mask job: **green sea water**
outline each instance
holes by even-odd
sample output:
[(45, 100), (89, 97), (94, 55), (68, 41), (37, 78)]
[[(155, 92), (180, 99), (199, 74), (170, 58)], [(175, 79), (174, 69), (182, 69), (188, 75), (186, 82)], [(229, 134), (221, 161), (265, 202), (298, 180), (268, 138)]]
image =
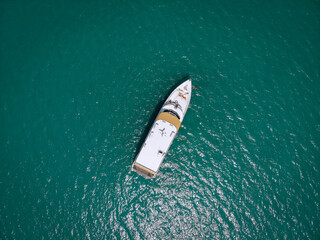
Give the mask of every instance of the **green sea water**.
[[(94, 1), (2, 0), (0, 6), (0, 239), (320, 239), (320, 2), (316, 0), (226, 1), (141, 1)], [(194, 84), (190, 106), (178, 134), (155, 179), (147, 180), (131, 171), (130, 167), (159, 108), (172, 89), (189, 76)]]

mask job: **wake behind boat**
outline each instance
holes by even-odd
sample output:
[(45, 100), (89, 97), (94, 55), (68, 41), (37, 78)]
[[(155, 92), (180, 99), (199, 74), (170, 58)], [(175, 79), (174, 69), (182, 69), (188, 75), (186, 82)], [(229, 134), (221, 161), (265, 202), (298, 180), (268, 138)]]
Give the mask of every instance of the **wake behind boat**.
[(146, 178), (153, 178), (158, 173), (160, 166), (168, 151), (181, 125), (183, 119), (190, 103), (192, 86), (191, 79), (189, 79), (177, 87), (169, 96), (160, 110), (158, 115), (149, 132), (147, 137), (140, 150), (132, 166), (132, 170)]

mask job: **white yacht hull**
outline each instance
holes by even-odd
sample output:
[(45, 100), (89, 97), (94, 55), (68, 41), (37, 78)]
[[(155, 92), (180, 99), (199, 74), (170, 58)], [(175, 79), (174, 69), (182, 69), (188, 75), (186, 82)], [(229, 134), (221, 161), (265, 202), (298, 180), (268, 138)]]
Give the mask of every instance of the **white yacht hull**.
[(132, 166), (132, 170), (145, 177), (146, 178), (153, 178), (158, 173), (160, 166), (168, 151), (181, 125), (183, 119), (190, 103), (192, 87), (191, 78), (180, 85), (172, 92), (163, 105), (140, 150)]

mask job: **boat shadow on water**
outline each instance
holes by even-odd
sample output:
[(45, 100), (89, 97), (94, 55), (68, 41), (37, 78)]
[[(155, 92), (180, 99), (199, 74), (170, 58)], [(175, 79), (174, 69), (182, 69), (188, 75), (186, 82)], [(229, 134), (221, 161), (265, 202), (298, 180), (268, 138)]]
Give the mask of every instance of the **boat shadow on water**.
[(131, 164), (133, 164), (133, 163), (137, 157), (141, 148), (157, 116), (164, 103), (168, 97), (172, 92), (175, 89), (182, 83), (191, 77), (188, 76), (190, 75), (185, 75), (184, 77), (177, 81), (175, 83), (167, 92), (164, 96), (161, 101), (160, 100), (148, 120), (148, 122), (145, 128), (142, 133), (135, 150), (134, 158), (132, 159)]

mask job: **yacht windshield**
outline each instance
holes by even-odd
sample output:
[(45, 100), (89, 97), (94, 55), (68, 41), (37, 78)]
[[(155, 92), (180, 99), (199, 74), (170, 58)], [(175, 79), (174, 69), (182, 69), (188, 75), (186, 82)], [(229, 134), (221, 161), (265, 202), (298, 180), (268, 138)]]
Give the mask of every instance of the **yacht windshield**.
[(176, 117), (180, 120), (180, 118), (178, 114), (174, 111), (166, 109), (167, 110), (162, 111), (165, 112), (166, 112)]

